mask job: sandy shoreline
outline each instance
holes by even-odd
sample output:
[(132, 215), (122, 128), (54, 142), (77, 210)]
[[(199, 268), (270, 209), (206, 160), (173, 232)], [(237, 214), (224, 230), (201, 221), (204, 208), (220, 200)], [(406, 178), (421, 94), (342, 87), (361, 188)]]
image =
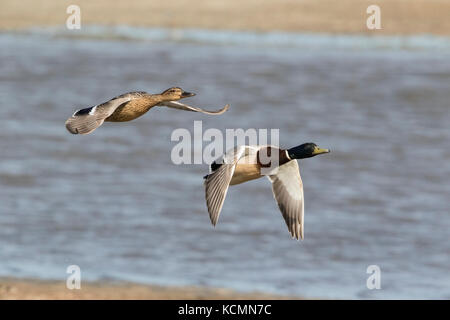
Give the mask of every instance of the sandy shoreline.
[(45, 0), (39, 1), (25, 0), (21, 1), (3, 0), (1, 4), (0, 17), (0, 30), (13, 30), (44, 26), (63, 26), (68, 16), (66, 10), (69, 5), (76, 4), (81, 7), (81, 23), (85, 25), (125, 25), (145, 27), (192, 28), (262, 31), (349, 33), (384, 34), (423, 34), (450, 35), (450, 20), (448, 16), (450, 9), (450, 1), (442, 0), (379, 0), (375, 2), (381, 7), (382, 30), (368, 30), (366, 26), (367, 13), (365, 9), (375, 1), (361, 0), (248, 0), (244, 1), (232, 0), (183, 0), (161, 1), (133, 0), (112, 3), (107, 0), (90, 1), (86, 0)]
[(60, 300), (85, 299), (108, 300), (118, 299), (123, 300), (129, 299), (144, 300), (204, 300), (227, 299), (261, 299), (265, 300), (272, 299), (300, 299), (300, 298), (261, 293), (257, 292), (251, 293), (242, 293), (227, 289), (215, 288), (206, 288), (190, 286), (186, 287), (172, 287), (152, 285), (146, 285), (124, 282), (111, 282), (107, 283), (93, 282), (82, 282), (80, 290), (68, 290), (64, 281), (57, 281), (26, 279), (0, 278), (0, 300)]

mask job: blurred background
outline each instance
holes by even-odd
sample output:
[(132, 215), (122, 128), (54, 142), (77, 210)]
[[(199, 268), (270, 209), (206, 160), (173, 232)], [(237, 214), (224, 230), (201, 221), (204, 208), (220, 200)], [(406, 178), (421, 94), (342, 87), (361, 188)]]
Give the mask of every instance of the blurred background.
[[(311, 298), (383, 299), (422, 298), (450, 299), (449, 255), (450, 99), (450, 2), (434, 0), (380, 1), (382, 30), (369, 30), (366, 25), (368, 1), (347, 0), (215, 1), (75, 1), (1, 1), (0, 19), (0, 278), (0, 294), (2, 282), (24, 279), (57, 280), (65, 284), (67, 265), (80, 265), (83, 281), (117, 282), (124, 281), (151, 285), (212, 287)], [(305, 190), (305, 241), (291, 240), (266, 178), (230, 188), (217, 228), (211, 227), (204, 200), (203, 177), (208, 171), (207, 164), (174, 166), (170, 159), (172, 130), (179, 128), (193, 129), (194, 120), (203, 120), (203, 128), (280, 128), (280, 146), (289, 147), (311, 141), (332, 150), (331, 154), (299, 162)], [(229, 112), (216, 117), (157, 107), (132, 123), (106, 124), (88, 136), (72, 136), (66, 130), (63, 123), (76, 109), (92, 106), (129, 91), (159, 92), (174, 85), (198, 94), (185, 103), (212, 109), (231, 104)], [(81, 30), (66, 29), (67, 7), (73, 3), (81, 7)], [(366, 285), (368, 265), (378, 265), (381, 270), (381, 290), (369, 290)]]

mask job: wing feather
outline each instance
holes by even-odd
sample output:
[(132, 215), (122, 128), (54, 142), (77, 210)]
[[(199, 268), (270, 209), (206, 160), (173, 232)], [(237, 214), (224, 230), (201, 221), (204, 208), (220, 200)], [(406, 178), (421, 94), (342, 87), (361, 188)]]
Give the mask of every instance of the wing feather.
[(304, 200), (303, 185), (300, 174), (298, 164), (296, 160), (293, 160), (279, 167), (277, 174), (268, 176), (268, 177), (272, 184), (272, 189), (274, 197), (278, 204), (280, 210), (285, 221), (291, 236), (297, 239), (304, 239)]
[(211, 222), (214, 226), (217, 224), (220, 213), (228, 190), (229, 184), (232, 178), (237, 163), (245, 153), (247, 146), (240, 146), (228, 152), (224, 158), (224, 163), (221, 165), (213, 172), (207, 176), (204, 183), (205, 189), (205, 195), (207, 207)]
[(195, 107), (184, 104), (177, 101), (169, 101), (165, 102), (161, 102), (158, 106), (165, 106), (171, 108), (188, 111), (199, 112), (206, 114), (213, 115), (219, 115), (227, 111), (229, 107), (229, 104), (225, 105), (222, 109), (215, 111), (210, 111)]
[(65, 124), (68, 131), (73, 134), (88, 134), (95, 130), (98, 127), (103, 124), (104, 120), (110, 116), (118, 107), (126, 103), (132, 99), (132, 95), (127, 95), (125, 96), (120, 96), (112, 99), (102, 104), (93, 107), (82, 109), (77, 111), (67, 120)]

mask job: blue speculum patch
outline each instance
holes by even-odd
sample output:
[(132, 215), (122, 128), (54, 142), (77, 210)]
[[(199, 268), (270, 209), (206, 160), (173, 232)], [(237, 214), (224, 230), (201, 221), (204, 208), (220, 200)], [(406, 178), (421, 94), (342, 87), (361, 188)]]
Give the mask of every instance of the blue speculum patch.
[(93, 108), (94, 107), (90, 107), (88, 108), (82, 109), (76, 112), (75, 115), (84, 115), (89, 114), (89, 113)]

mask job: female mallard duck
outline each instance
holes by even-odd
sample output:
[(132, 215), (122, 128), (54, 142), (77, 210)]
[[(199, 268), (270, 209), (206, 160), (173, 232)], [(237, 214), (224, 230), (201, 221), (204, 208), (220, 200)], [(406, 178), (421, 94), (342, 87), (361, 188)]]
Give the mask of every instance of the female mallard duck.
[(164, 106), (177, 109), (205, 113), (205, 114), (218, 115), (223, 113), (230, 107), (227, 105), (219, 111), (209, 111), (199, 108), (186, 105), (176, 101), (185, 98), (194, 96), (194, 93), (187, 92), (178, 87), (174, 87), (166, 90), (160, 94), (151, 94), (144, 92), (132, 92), (123, 94), (104, 103), (96, 106), (79, 110), (74, 113), (66, 122), (66, 127), (71, 134), (86, 134), (90, 133), (105, 122), (103, 121), (120, 122), (131, 121), (141, 116), (155, 106)]
[[(224, 155), (222, 160), (213, 162), (210, 167), (210, 174), (204, 177), (205, 181), (206, 202), (212, 224), (215, 226), (218, 220), (228, 189), (229, 185), (239, 184), (244, 182), (262, 177), (261, 169), (266, 167), (273, 170), (268, 172), (267, 176), (272, 184), (272, 188), (273, 194), (289, 230), (292, 237), (298, 239), (304, 237), (304, 225), (303, 221), (304, 213), (303, 185), (300, 175), (297, 159), (309, 158), (321, 154), (330, 152), (330, 150), (319, 148), (315, 143), (306, 143), (287, 150), (285, 150), (272, 146), (240, 146), (229, 151)], [(274, 171), (270, 166), (269, 161), (261, 161), (261, 159), (269, 159), (274, 151), (278, 153), (278, 166)]]

